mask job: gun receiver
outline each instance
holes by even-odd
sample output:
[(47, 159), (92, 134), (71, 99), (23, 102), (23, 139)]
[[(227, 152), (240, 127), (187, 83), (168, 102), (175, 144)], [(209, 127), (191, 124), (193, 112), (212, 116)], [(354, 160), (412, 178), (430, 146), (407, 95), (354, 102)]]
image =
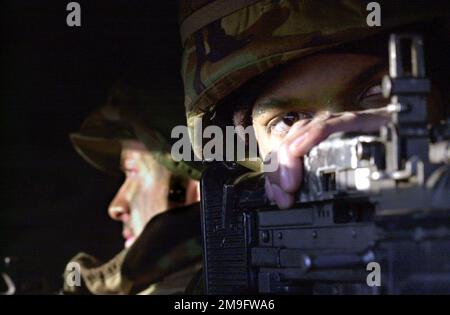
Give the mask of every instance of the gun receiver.
[[(450, 293), (450, 121), (431, 127), (427, 126), (427, 109), (426, 96), (430, 89), (430, 82), (425, 76), (422, 38), (414, 34), (393, 34), (389, 41), (389, 75), (383, 79), (383, 94), (391, 100), (388, 108), (392, 114), (391, 122), (382, 128), (378, 134), (335, 134), (312, 149), (304, 159), (305, 174), (295, 207), (281, 211), (266, 200), (261, 175), (251, 176), (246, 169), (235, 164), (216, 163), (204, 172), (201, 183), (205, 289), (208, 294), (266, 293), (352, 294)], [(380, 266), (380, 283), (371, 283), (368, 279), (370, 262)], [(410, 58), (404, 58), (405, 47), (409, 49)]]

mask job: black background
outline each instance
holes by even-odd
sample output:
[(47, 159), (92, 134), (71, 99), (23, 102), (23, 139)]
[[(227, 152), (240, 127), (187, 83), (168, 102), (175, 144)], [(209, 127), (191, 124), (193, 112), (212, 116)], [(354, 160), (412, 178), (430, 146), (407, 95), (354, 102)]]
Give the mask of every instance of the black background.
[[(180, 49), (175, 1), (116, 0), (112, 1), (77, 1), (81, 6), (81, 27), (67, 27), (66, 22), (68, 1), (50, 1), (10, 0), (1, 2), (1, 81), (0, 90), (1, 114), (1, 164), (0, 257), (15, 257), (11, 266), (27, 283), (44, 278), (49, 282), (50, 289), (55, 290), (63, 284), (61, 276), (66, 262), (79, 251), (84, 251), (104, 259), (110, 258), (123, 247), (120, 224), (109, 219), (106, 209), (120, 184), (120, 178), (109, 177), (88, 165), (74, 151), (68, 139), (68, 134), (77, 130), (89, 111), (102, 104), (111, 85), (118, 80), (151, 88), (152, 82), (161, 81), (175, 85), (179, 84)], [(39, 291), (41, 284), (31, 284), (31, 290)]]

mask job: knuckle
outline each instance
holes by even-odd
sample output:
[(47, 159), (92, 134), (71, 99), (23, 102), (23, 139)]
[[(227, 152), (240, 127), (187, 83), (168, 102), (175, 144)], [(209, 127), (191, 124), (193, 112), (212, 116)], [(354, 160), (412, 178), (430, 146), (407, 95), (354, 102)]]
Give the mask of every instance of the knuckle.
[(303, 119), (294, 123), (290, 129), (288, 133), (288, 135), (293, 135), (301, 131), (311, 120), (312, 119)]
[(358, 114), (354, 112), (344, 112), (342, 116), (345, 120), (355, 120), (358, 116)]
[(327, 134), (329, 131), (329, 124), (325, 121), (318, 121), (316, 125), (315, 125), (313, 129), (314, 129), (314, 134), (319, 137), (327, 135)]

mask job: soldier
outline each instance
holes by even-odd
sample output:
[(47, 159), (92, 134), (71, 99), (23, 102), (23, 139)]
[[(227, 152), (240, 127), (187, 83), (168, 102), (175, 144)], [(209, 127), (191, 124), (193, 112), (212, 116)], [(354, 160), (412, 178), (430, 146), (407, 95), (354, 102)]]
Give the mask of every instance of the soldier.
[[(381, 26), (370, 26), (368, 1), (233, 1), (233, 5), (218, 0), (212, 1), (182, 2), (180, 13), (181, 38), (184, 49), (182, 71), (185, 88), (185, 102), (191, 136), (198, 133), (196, 122), (200, 117), (203, 129), (209, 125), (230, 125), (253, 126), (261, 159), (277, 156), (280, 165), (276, 171), (266, 173), (266, 195), (282, 209), (293, 205), (295, 192), (300, 188), (302, 169), (302, 158), (314, 146), (334, 132), (376, 132), (387, 120), (389, 113), (386, 108), (387, 102), (381, 95), (381, 78), (387, 71), (387, 37), (392, 31), (425, 32), (428, 67), (433, 84), (430, 102), (431, 120), (446, 118), (444, 104), (448, 104), (448, 43), (449, 29), (448, 16), (450, 11), (448, 2), (398, 1), (380, 2)], [(198, 156), (201, 149), (194, 145), (194, 150)]]
[[(170, 131), (172, 126), (183, 123), (184, 117), (182, 108), (178, 109), (172, 104), (162, 106), (141, 91), (123, 86), (116, 86), (110, 95), (107, 104), (89, 115), (83, 124), (79, 132), (71, 134), (70, 138), (77, 152), (89, 163), (98, 169), (110, 174), (125, 173), (125, 179), (109, 207), (108, 212), (111, 218), (122, 222), (125, 242), (125, 249), (105, 264), (82, 252), (72, 259), (66, 271), (64, 289), (66, 293), (118, 294), (161, 294), (182, 293), (193, 274), (198, 270), (201, 251), (199, 243), (200, 230), (198, 204), (199, 198), (198, 179), (200, 175), (199, 171), (186, 163), (173, 161), (170, 156)], [(72, 274), (72, 266), (80, 266), (83, 282), (81, 286), (67, 280)], [(161, 96), (161, 100), (172, 99)]]

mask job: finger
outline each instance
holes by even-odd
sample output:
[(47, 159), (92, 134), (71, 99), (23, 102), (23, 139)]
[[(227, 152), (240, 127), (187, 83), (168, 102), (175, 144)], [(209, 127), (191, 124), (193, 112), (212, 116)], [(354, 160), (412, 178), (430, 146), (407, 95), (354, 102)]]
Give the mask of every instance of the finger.
[(281, 183), (280, 184), (280, 188), (289, 193), (293, 193), (297, 191), (300, 187), (302, 179), (302, 159), (292, 155), (289, 151), (289, 147), (286, 145), (282, 145), (278, 151), (280, 167), (279, 165), (279, 171), (277, 175), (279, 177), (277, 182)]
[[(347, 112), (336, 116), (335, 116), (325, 121), (318, 120), (311, 123), (308, 129), (308, 135), (304, 141), (292, 140), (290, 148), (291, 153), (295, 156), (302, 156), (306, 154), (316, 145), (335, 132), (370, 132), (378, 130), (381, 126), (387, 122), (389, 118), (387, 116), (380, 114), (376, 114), (369, 112)], [(297, 136), (299, 140), (301, 136)]]
[(274, 196), (273, 191), (271, 185), (272, 187), (272, 185), (268, 177), (266, 175), (265, 177), (265, 191), (267, 196), (270, 201), (274, 201)]
[[(332, 115), (328, 112), (320, 112), (312, 119), (305, 119), (298, 121), (295, 123), (293, 125), (289, 130), (287, 134), (286, 139), (292, 139), (297, 138), (302, 135), (306, 133), (312, 128), (313, 128), (316, 123), (323, 121), (330, 118), (329, 117)], [(290, 140), (285, 140), (288, 141)]]
[(358, 113), (358, 121), (356, 125), (358, 129), (353, 131), (367, 132), (371, 132), (378, 131), (380, 127), (388, 123), (391, 119), (391, 113), (385, 108), (378, 108), (380, 109), (362, 111)]
[(307, 132), (299, 136), (291, 141), (289, 147), (289, 151), (291, 155), (298, 158), (302, 157), (309, 152), (312, 148), (325, 139), (331, 134), (330, 127), (326, 122), (320, 121), (316, 121), (313, 126), (311, 122), (311, 126)]
[(281, 187), (280, 178), (280, 169), (279, 164), (280, 164), (278, 155), (278, 151), (272, 151), (266, 156), (266, 160), (275, 161), (276, 164), (277, 162), (277, 167), (273, 168), (275, 170), (267, 171), (265, 167), (264, 172), (267, 178), (271, 184), (276, 184)]
[[(285, 143), (290, 146), (297, 147), (303, 144), (304, 140), (308, 137), (309, 132), (312, 130), (314, 134), (320, 135), (322, 133), (326, 133), (326, 121), (332, 117), (332, 113), (325, 111), (319, 113), (311, 120), (306, 123), (296, 122), (290, 129), (284, 142)], [(297, 155), (297, 157), (301, 157), (301, 155)]]
[(289, 130), (286, 136), (289, 137), (294, 134), (298, 134), (303, 130), (308, 130), (304, 128), (314, 120), (312, 119), (303, 119), (294, 123)]
[(278, 185), (272, 184), (272, 188), (274, 195), (274, 200), (280, 209), (285, 209), (291, 207), (294, 203), (294, 196), (291, 194), (284, 192)]

